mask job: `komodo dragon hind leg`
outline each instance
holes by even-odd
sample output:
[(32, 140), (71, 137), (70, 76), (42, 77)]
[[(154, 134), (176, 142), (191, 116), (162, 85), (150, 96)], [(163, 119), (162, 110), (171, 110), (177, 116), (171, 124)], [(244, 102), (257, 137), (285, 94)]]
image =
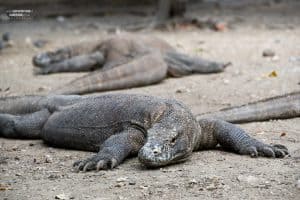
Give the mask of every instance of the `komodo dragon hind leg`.
[(215, 62), (207, 60), (198, 57), (192, 56), (194, 57), (185, 54), (174, 51), (170, 51), (165, 54), (164, 59), (167, 63), (168, 67), (168, 74), (171, 76), (176, 77), (183, 76), (194, 73), (216, 73), (224, 71), (224, 70), (227, 66), (231, 64), (232, 63), (225, 63)]
[(158, 82), (162, 80), (166, 77), (167, 70), (167, 66), (160, 54), (156, 53), (147, 53), (133, 59), (124, 64), (105, 70), (100, 69), (96, 71), (92, 72), (87, 75), (77, 79), (71, 82), (63, 87), (53, 91), (52, 93), (57, 94), (81, 94), (94, 92), (98, 92), (110, 90), (122, 89), (141, 86), (153, 84)]
[(200, 143), (210, 143), (203, 146), (212, 146), (209, 144), (220, 144), (224, 149), (232, 151), (239, 154), (245, 155), (249, 155), (252, 157), (264, 156), (265, 157), (276, 157), (280, 158), (285, 156), (289, 154), (288, 150), (285, 146), (277, 144), (273, 145), (269, 145), (255, 139), (251, 137), (242, 129), (235, 125), (221, 120), (215, 119), (200, 119), (199, 122), (201, 127), (202, 135), (211, 139), (207, 140), (201, 138)]
[(42, 128), (44, 124), (48, 119), (51, 114), (47, 109), (44, 109), (33, 113), (22, 115), (0, 114), (0, 136), (11, 138), (17, 138), (34, 139), (41, 138), (41, 134)]
[(86, 171), (97, 170), (110, 169), (114, 168), (120, 164), (125, 158), (131, 155), (137, 155), (138, 152), (144, 144), (145, 138), (144, 134), (140, 130), (133, 128), (129, 128), (118, 134), (114, 135), (110, 137), (101, 145), (100, 150), (96, 155), (84, 160), (75, 162), (73, 165), (78, 171)]

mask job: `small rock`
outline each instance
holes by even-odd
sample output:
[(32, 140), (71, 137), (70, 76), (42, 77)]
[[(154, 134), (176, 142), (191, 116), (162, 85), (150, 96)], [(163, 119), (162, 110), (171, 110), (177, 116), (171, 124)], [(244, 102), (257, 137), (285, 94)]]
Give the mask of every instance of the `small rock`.
[(274, 51), (270, 49), (265, 49), (267, 50), (264, 50), (262, 54), (264, 58), (265, 57), (274, 57), (275, 56), (275, 52)]
[(198, 183), (197, 180), (193, 179), (188, 182), (190, 185), (194, 185)]
[(227, 85), (227, 83), (228, 85), (230, 81), (228, 79), (224, 79), (223, 82), (223, 83)]
[(262, 180), (259, 179), (259, 178), (249, 175), (251, 176), (247, 176), (241, 175), (242, 176), (238, 176), (237, 179), (239, 182), (245, 182), (252, 186), (257, 186), (255, 187), (259, 186), (262, 181)]
[(148, 189), (148, 186), (144, 186), (142, 185), (140, 186), (139, 187), (139, 188), (144, 190)]
[(49, 155), (45, 155), (45, 163), (52, 163), (53, 161), (52, 157)]
[(4, 45), (3, 41), (0, 41), (0, 50), (4, 49), (5, 47), (5, 43)]
[(48, 176), (48, 179), (53, 180), (60, 178), (62, 177), (56, 174), (52, 174)]
[(300, 191), (300, 179), (298, 180), (297, 181), (296, 185), (297, 189), (299, 189)]
[(279, 56), (276, 55), (272, 57), (271, 60), (274, 61), (279, 61)]
[(130, 180), (128, 184), (131, 185), (136, 185), (136, 181), (132, 180), (131, 181)]
[(11, 41), (11, 33), (9, 32), (5, 32), (2, 36), (2, 40), (8, 42), (10, 39)]
[(127, 181), (128, 177), (121, 177), (117, 179), (117, 181), (118, 183)]
[(48, 40), (44, 40), (40, 39), (41, 40), (37, 40), (33, 41), (33, 45), (38, 48), (43, 48), (49, 41)]
[(300, 57), (295, 57), (293, 56), (289, 58), (289, 62), (296, 62), (294, 63), (300, 62)]
[(177, 93), (190, 93), (191, 91), (187, 88), (179, 88), (174, 92)]
[(122, 182), (120, 182), (116, 184), (115, 187), (121, 187), (126, 185), (126, 183)]
[(37, 91), (40, 92), (46, 91), (51, 89), (51, 88), (44, 86), (42, 86), (38, 88)]
[(32, 43), (32, 39), (30, 37), (26, 37), (25, 39), (25, 43), (29, 45)]
[(19, 148), (15, 146), (13, 147), (12, 148), (13, 151), (17, 151), (18, 149)]
[(61, 23), (63, 23), (65, 21), (65, 17), (61, 16), (59, 16), (56, 18), (56, 22), (57, 21)]
[(34, 157), (33, 162), (36, 164), (41, 164), (41, 162), (35, 158)]
[(72, 199), (69, 197), (72, 197), (68, 194), (64, 194), (63, 192), (63, 194), (59, 194), (55, 196), (55, 199), (66, 200)]
[(212, 183), (213, 184), (211, 184), (207, 186), (206, 185), (206, 189), (210, 191), (218, 189), (217, 188), (217, 186), (216, 185)]
[(226, 30), (227, 26), (227, 24), (223, 22), (216, 22), (214, 25), (214, 30), (217, 31), (222, 31)]

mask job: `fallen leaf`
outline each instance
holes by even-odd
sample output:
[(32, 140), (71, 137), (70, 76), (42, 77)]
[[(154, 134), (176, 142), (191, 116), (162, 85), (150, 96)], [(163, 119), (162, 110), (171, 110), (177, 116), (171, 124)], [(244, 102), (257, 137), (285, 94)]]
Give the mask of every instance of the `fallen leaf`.
[(204, 49), (202, 48), (199, 48), (195, 49), (196, 54), (197, 53), (201, 53), (204, 52)]
[(8, 186), (0, 183), (0, 191), (11, 190), (13, 189)]
[(269, 75), (267, 76), (272, 78), (273, 77), (277, 77), (278, 75), (276, 71), (274, 69), (272, 72), (268, 74)]
[(263, 131), (258, 132), (256, 134), (258, 135), (262, 135), (266, 133)]
[(287, 135), (285, 132), (282, 132), (280, 135), (280, 137), (283, 137)]

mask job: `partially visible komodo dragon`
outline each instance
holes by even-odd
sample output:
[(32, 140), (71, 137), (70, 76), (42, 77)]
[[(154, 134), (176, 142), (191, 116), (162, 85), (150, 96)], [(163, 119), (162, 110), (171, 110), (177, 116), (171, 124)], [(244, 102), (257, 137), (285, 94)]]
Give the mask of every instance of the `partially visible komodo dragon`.
[[(107, 169), (116, 167), (127, 157), (137, 155), (141, 163), (148, 167), (158, 167), (183, 161), (189, 158), (193, 151), (215, 148), (218, 144), (224, 149), (240, 154), (254, 157), (261, 156), (277, 158), (281, 158), (288, 154), (287, 148), (282, 145), (268, 145), (251, 137), (242, 129), (221, 119), (205, 118), (198, 116), (197, 120), (188, 108), (178, 101), (142, 95), (118, 94), (107, 94), (98, 96), (57, 95), (43, 96), (8, 97), (0, 99), (0, 132), (0, 136), (11, 138), (20, 138), (41, 139), (50, 145), (59, 147), (98, 152), (97, 154), (84, 160), (75, 162), (74, 165), (78, 171), (85, 171)], [(282, 109), (276, 109), (278, 117), (284, 118), (286, 113), (292, 108), (296, 110), (295, 116), (300, 116), (299, 93), (292, 96)], [(262, 110), (271, 114), (269, 117), (273, 117), (272, 108), (274, 104), (273, 100), (266, 104), (258, 103), (257, 107), (248, 108)], [(248, 112), (249, 116), (258, 114), (254, 111)], [(247, 113), (243, 112), (241, 116), (245, 117)], [(252, 117), (252, 121), (256, 119)]]
[(82, 77), (77, 79), (62, 87), (51, 92), (57, 94), (80, 94), (136, 87), (148, 85), (160, 82), (167, 76), (178, 77), (194, 73), (215, 73), (223, 71), (228, 64), (213, 62), (196, 57), (192, 57), (178, 52), (166, 42), (153, 36), (126, 34), (119, 34), (100, 41), (87, 42), (67, 47), (61, 48), (55, 51), (38, 54), (33, 59), (33, 63), (37, 74), (45, 74), (63, 72), (93, 71)]

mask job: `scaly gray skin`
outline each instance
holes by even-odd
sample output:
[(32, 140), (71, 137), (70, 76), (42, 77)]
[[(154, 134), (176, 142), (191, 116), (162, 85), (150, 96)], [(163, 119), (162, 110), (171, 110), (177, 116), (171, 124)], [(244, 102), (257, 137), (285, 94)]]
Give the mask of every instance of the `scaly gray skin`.
[(269, 98), (247, 104), (240, 106), (226, 108), (219, 111), (208, 113), (201, 114), (196, 116), (197, 120), (208, 118), (212, 118), (221, 119), (233, 123), (242, 123), (256, 121), (263, 121), (273, 119), (284, 119), (296, 117), (300, 117), (300, 91), (295, 92)]
[(96, 41), (83, 43), (59, 49), (55, 51), (38, 54), (33, 59), (36, 73), (41, 74), (64, 72), (94, 71), (86, 75), (73, 81), (66, 85), (51, 92), (55, 94), (83, 94), (87, 93), (129, 88), (143, 86), (157, 83), (169, 76), (178, 77), (188, 75), (194, 73), (215, 73), (223, 71), (228, 64), (213, 62), (196, 57), (192, 57), (178, 52), (166, 42), (160, 39), (150, 36), (126, 34), (122, 34), (100, 41)]
[(251, 137), (240, 128), (234, 125), (221, 120), (207, 119), (196, 120), (189, 109), (178, 101), (140, 95), (118, 94), (110, 94), (93, 97), (69, 96), (29, 96), (0, 99), (0, 121), (0, 136), (14, 138), (40, 138), (50, 145), (64, 148), (68, 148), (99, 152), (94, 156), (74, 163), (75, 167), (81, 171), (99, 170), (113, 168), (119, 165), (126, 157), (138, 155), (139, 161), (148, 167), (159, 167), (183, 161), (189, 158), (193, 151), (215, 148), (218, 143), (225, 149), (244, 155), (274, 157), (283, 157), (288, 154), (287, 147), (280, 145), (267, 145)]

